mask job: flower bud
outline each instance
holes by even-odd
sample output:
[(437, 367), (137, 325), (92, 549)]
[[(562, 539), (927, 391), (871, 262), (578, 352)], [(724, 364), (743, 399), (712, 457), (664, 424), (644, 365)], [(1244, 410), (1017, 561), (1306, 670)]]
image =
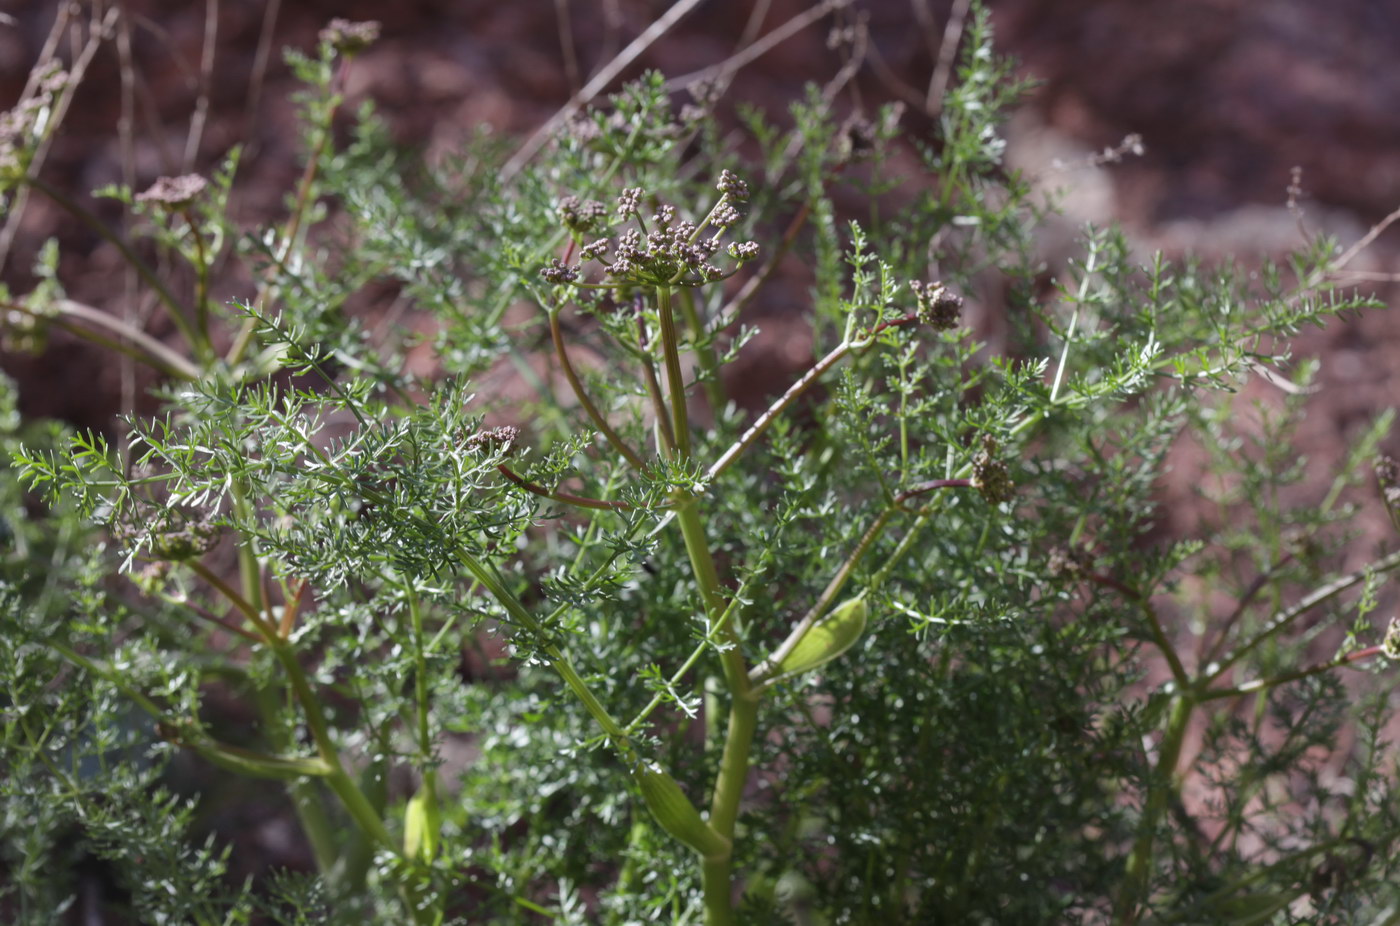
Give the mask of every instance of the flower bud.
[(666, 832), (706, 857), (727, 855), (731, 850), (732, 843), (719, 833), (702, 818), (699, 812), (682, 791), (676, 781), (657, 763), (643, 760), (632, 771), (648, 809)]
[(865, 629), (868, 619), (868, 607), (863, 594), (845, 602), (806, 628), (797, 642), (777, 664), (771, 674), (774, 678), (792, 676), (812, 671), (841, 655), (857, 641)]
[(405, 814), (404, 853), (406, 857), (430, 862), (437, 854), (441, 823), (440, 812), (437, 802), (427, 787), (420, 789), (408, 803)]

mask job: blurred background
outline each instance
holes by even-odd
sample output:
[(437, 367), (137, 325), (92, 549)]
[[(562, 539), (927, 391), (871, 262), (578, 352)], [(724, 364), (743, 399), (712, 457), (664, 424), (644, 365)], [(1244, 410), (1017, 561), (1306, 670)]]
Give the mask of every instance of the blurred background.
[[(357, 59), (347, 87), (351, 107), (372, 99), (399, 142), (431, 159), (453, 150), (482, 123), (506, 137), (528, 138), (642, 35), (646, 46), (595, 93), (606, 93), (649, 68), (677, 77), (710, 69), (754, 41), (772, 46), (741, 68), (719, 111), (747, 100), (780, 115), (808, 82), (827, 86), (853, 56), (827, 42), (833, 29), (863, 29), (858, 72), (837, 97), (837, 112), (855, 112), (893, 98), (906, 103), (905, 130), (929, 136), (936, 128), (938, 88), (957, 78), (948, 68), (969, 13), (966, 0), (854, 0), (850, 3), (621, 0), (344, 0), (133, 0), (101, 3), (7, 0), (0, 8), (0, 105), (13, 105), (50, 42), (70, 65), (92, 50), (85, 76), (41, 169), (50, 183), (78, 196), (111, 182), (143, 189), (160, 175), (211, 171), (235, 143), (246, 146), (233, 201), (233, 213), (250, 228), (280, 220), (301, 168), (291, 95), (298, 88), (281, 56), (286, 46), (310, 52), (331, 17), (381, 21), (382, 38)], [(1006, 162), (1061, 198), (1039, 244), (1049, 280), (1074, 252), (1083, 225), (1119, 222), (1145, 261), (1155, 251), (1257, 262), (1304, 245), (1307, 235), (1332, 234), (1347, 248), (1400, 205), (1400, 4), (1358, 0), (1184, 0), (1153, 4), (1127, 0), (988, 0), (998, 45), (1037, 86), (1005, 130)], [(1303, 334), (1297, 352), (1322, 362), (1300, 445), (1324, 485), (1353, 437), (1400, 395), (1400, 324), (1392, 313), (1375, 312)], [(24, 414), (109, 430), (115, 413), (141, 403), (142, 384), (104, 350), (58, 332), (41, 355), (0, 354), (0, 367), (19, 381)], [(108, 311), (120, 311), (122, 262), (116, 250), (47, 201), (32, 196), (23, 210), (3, 216), (0, 279), (17, 293), (33, 287), (31, 267), (44, 240), (58, 237), (61, 275), (70, 297)], [(800, 277), (792, 279), (753, 306), (762, 333), (725, 381), (731, 398), (751, 408), (782, 389), (810, 362)], [(249, 794), (226, 801), (248, 819), (219, 826), (251, 841), (268, 864), (296, 864), (299, 850), (278, 828), (292, 824)], [(1349, 267), (1356, 282), (1391, 302), (1400, 229), (1384, 232)], [(1164, 488), (1166, 531), (1189, 530), (1196, 471), (1188, 445)], [(1392, 530), (1374, 505), (1370, 521), (1358, 521), (1361, 555)], [(989, 331), (1003, 306), (992, 291), (968, 295)], [(248, 281), (220, 280), (219, 301), (250, 297)], [(1244, 387), (1265, 402), (1277, 399), (1278, 387), (1261, 376)], [(128, 24), (91, 46), (94, 21)], [(87, 203), (114, 223), (122, 217), (114, 203)], [(124, 99), (123, 58), (138, 78)], [(1392, 436), (1385, 449), (1400, 457), (1400, 440)]]
[[(744, 41), (811, 20), (741, 69), (724, 102), (751, 101), (782, 111), (807, 82), (828, 83), (843, 63), (826, 41), (833, 28), (863, 23), (869, 32), (864, 64), (836, 104), (846, 110), (892, 98), (906, 101), (908, 131), (928, 133), (932, 126), (920, 110), (931, 82), (949, 80), (943, 46), (958, 42), (966, 0), (858, 0), (815, 7), (805, 0), (668, 2), (656, 0), (403, 0), (393, 3), (316, 0), (133, 0), (100, 4), (7, 0), (0, 28), (0, 101), (14, 102), (59, 19), (73, 24), (58, 40), (69, 45), (96, 13), (126, 12), (137, 79), (130, 136), (138, 191), (159, 175), (213, 168), (233, 144), (246, 145), (234, 207), (250, 226), (279, 217), (300, 168), (290, 95), (297, 87), (281, 57), (283, 48), (314, 49), (318, 30), (332, 17), (380, 20), (383, 37), (358, 60), (348, 88), (352, 103), (373, 99), (401, 142), (434, 158), (485, 122), (504, 135), (526, 137), (561, 108), (578, 88), (675, 5), (687, 11), (605, 87), (606, 91), (651, 67), (681, 77), (722, 62)], [(1304, 220), (1310, 233), (1331, 232), (1346, 246), (1400, 204), (1400, 63), (1392, 52), (1400, 29), (1400, 5), (1351, 0), (1320, 4), (1306, 0), (1182, 0), (1159, 5), (1120, 0), (989, 0), (998, 45), (1038, 87), (1006, 131), (1007, 163), (1063, 191), (1063, 216), (1044, 239), (1046, 260), (1064, 259), (1083, 223), (1119, 221), (1144, 253), (1279, 253), (1302, 240), (1286, 204), (1292, 168), (1300, 167)], [(50, 181), (80, 193), (122, 179), (120, 50), (115, 40), (98, 49), (43, 168)], [(1396, 326), (1380, 313), (1307, 339), (1306, 349), (1326, 356), (1322, 376), (1334, 424), (1343, 431), (1396, 394)], [(31, 198), (4, 254), (3, 279), (22, 292), (38, 245), (57, 234), (64, 246), (64, 274), (74, 298), (109, 305), (116, 254), (48, 203)], [(79, 367), (88, 386), (93, 370), (79, 345), (59, 342), (41, 362), (5, 357), (6, 369), (25, 380), (25, 410), (96, 427), (111, 415), (92, 388), (63, 389), (63, 370)], [(1399, 233), (1382, 237), (1351, 269), (1383, 274), (1392, 262)], [(1092, 153), (1117, 146), (1130, 133), (1141, 136), (1144, 154), (1100, 167), (1088, 166)]]

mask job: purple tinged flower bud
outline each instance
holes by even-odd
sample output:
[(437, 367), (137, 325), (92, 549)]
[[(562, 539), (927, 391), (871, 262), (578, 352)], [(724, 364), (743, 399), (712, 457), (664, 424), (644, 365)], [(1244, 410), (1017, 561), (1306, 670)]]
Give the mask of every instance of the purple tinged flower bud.
[(619, 196), (617, 202), (617, 213), (622, 216), (638, 214), (642, 197), (645, 191), (639, 187), (625, 189)]
[(746, 183), (728, 169), (723, 169), (716, 186), (719, 191), (726, 194), (734, 200), (742, 202), (749, 198), (749, 189)]
[(728, 252), (731, 257), (740, 262), (746, 262), (754, 259), (759, 256), (759, 247), (757, 243), (750, 241), (746, 242), (729, 244)]
[(549, 266), (541, 270), (540, 276), (550, 283), (561, 284), (575, 281), (578, 277), (577, 270), (569, 267), (557, 258), (552, 258)]

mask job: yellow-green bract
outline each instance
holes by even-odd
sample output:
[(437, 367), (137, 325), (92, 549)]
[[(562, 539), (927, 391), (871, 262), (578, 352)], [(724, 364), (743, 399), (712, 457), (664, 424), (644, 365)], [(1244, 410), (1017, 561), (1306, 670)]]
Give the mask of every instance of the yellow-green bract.
[(841, 604), (809, 627), (799, 640), (774, 668), (772, 676), (776, 678), (798, 675), (819, 667), (841, 655), (857, 641), (866, 627), (868, 616), (868, 607), (863, 594)]
[(406, 808), (404, 842), (404, 853), (406, 857), (431, 862), (436, 855), (441, 824), (439, 808), (434, 796), (425, 788), (419, 790), (409, 802)]
[(634, 768), (633, 773), (648, 808), (666, 832), (706, 857), (724, 855), (730, 851), (730, 842), (705, 821), (671, 776), (655, 762), (641, 761)]

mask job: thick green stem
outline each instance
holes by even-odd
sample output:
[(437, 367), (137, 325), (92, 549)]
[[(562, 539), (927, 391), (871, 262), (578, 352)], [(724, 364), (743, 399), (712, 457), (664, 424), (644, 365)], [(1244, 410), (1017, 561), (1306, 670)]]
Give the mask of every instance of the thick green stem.
[(757, 727), (758, 700), (749, 680), (744, 658), (740, 650), (740, 637), (733, 621), (724, 621), (725, 605), (723, 593), (697, 508), (697, 501), (692, 497), (679, 504), (677, 516), (711, 627), (719, 632), (722, 667), (731, 700), (723, 752), (711, 804), (709, 824), (730, 846), (729, 850), (703, 857), (702, 873), (707, 926), (728, 926), (732, 921), (732, 848), (735, 826), (748, 776), (750, 750)]
[(725, 747), (711, 805), (710, 823), (720, 835), (732, 840), (742, 798), (747, 780), (749, 754), (757, 726), (758, 699), (746, 695), (732, 697)]
[(659, 318), (667, 385), (670, 396), (673, 430), (677, 451), (681, 457), (689, 457), (691, 452), (687, 404), (684, 377), (679, 358), (678, 333), (676, 328), (670, 287), (657, 286)]
[(719, 857), (707, 857), (702, 860), (702, 881), (706, 926), (729, 926), (733, 923), (731, 874), (732, 854)]
[(367, 798), (345, 770), (329, 730), (320, 700), (311, 688), (293, 650), (286, 642), (272, 637), (267, 642), (284, 671), (296, 699), (301, 707), (319, 754), (333, 770), (325, 779), (327, 784), (338, 797), (358, 827), (377, 842), (392, 851), (399, 851), (379, 816)]
[(339, 849), (330, 821), (321, 802), (321, 796), (314, 781), (306, 779), (298, 779), (288, 783), (287, 789), (302, 831), (311, 847), (318, 871), (325, 875), (332, 872), (338, 859)]
[(1195, 702), (1189, 694), (1183, 692), (1175, 698), (1159, 750), (1158, 758), (1149, 782), (1138, 836), (1126, 866), (1124, 878), (1116, 903), (1116, 922), (1121, 926), (1130, 926), (1137, 921), (1139, 908), (1149, 885), (1152, 859), (1157, 827), (1176, 787), (1176, 770)]
[[(324, 875), (334, 872), (342, 854), (324, 804), (321, 791), (315, 782), (304, 778), (287, 782), (287, 789), (303, 833), (311, 847), (319, 871)], [(286, 729), (278, 720), (279, 700), (268, 689), (254, 687), (253, 699), (258, 708), (264, 729), (279, 750), (291, 747), (290, 738), (281, 734)]]
[[(724, 839), (727, 849), (703, 856), (702, 875), (707, 926), (729, 926), (733, 921), (732, 898), (732, 846), (734, 830), (748, 776), (749, 756), (757, 725), (757, 704), (740, 647), (740, 636), (735, 620), (725, 620), (726, 600), (698, 508), (698, 498), (687, 492), (676, 499), (676, 514), (710, 629), (718, 632), (722, 668), (731, 701), (724, 748), (712, 800), (709, 824)], [(657, 288), (662, 344), (677, 453), (682, 462), (690, 456), (688, 408), (670, 289), (664, 285)]]
[(688, 288), (679, 293), (682, 310), (693, 341), (703, 375), (702, 379), (708, 401), (714, 415), (718, 417), (725, 404), (724, 388), (719, 375), (719, 360), (712, 342), (705, 342), (706, 328), (695, 305), (694, 292)]
[[(244, 542), (237, 544), (237, 550), (242, 596), (253, 609), (261, 613), (265, 606), (262, 591), (262, 570), (251, 536), (245, 536)], [(252, 520), (252, 509), (242, 485), (234, 480), (230, 491), (235, 513), (241, 520)]]

